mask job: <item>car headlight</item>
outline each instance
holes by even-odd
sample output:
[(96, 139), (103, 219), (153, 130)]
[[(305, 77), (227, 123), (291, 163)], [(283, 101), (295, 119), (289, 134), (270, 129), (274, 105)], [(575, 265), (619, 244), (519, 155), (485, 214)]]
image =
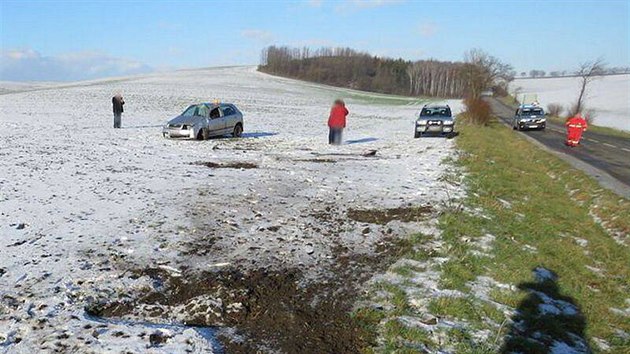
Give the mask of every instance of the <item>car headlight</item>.
[(455, 123), (452, 121), (443, 121), (443, 125), (446, 125), (451, 126)]
[(417, 120), (416, 123), (418, 125), (425, 125), (427, 124), (427, 120), (423, 119), (421, 120)]

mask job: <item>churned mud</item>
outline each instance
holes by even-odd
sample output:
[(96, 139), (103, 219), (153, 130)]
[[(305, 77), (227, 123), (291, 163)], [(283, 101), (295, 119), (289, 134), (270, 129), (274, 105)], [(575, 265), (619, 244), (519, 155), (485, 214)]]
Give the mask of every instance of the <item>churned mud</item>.
[(258, 168), (258, 165), (253, 163), (247, 162), (229, 162), (225, 163), (205, 162), (197, 162), (194, 164), (198, 165), (202, 165), (211, 168), (222, 168), (245, 169), (251, 169)]
[(114, 301), (100, 300), (88, 304), (84, 310), (91, 316), (113, 319), (124, 318), (140, 318), (157, 323), (181, 323), (187, 326), (204, 327), (233, 327), (239, 329), (236, 335), (223, 335), (219, 337), (227, 353), (247, 353), (278, 350), (287, 353), (358, 353), (360, 349), (372, 345), (373, 338), (350, 314), (359, 293), (360, 285), (375, 272), (380, 271), (393, 262), (394, 258), (409, 247), (405, 241), (390, 241), (380, 247), (378, 253), (372, 256), (354, 256), (347, 248), (339, 247), (335, 250), (335, 264), (331, 270), (337, 276), (318, 282), (304, 285), (302, 270), (295, 268), (281, 271), (224, 269), (214, 272), (208, 271), (199, 273), (189, 269), (174, 273), (169, 268), (146, 268), (131, 271), (131, 278), (149, 277), (154, 285), (132, 298), (118, 299)]
[(421, 206), (419, 207), (403, 207), (387, 209), (358, 209), (350, 208), (348, 211), (348, 217), (354, 221), (384, 225), (394, 220), (398, 220), (404, 222), (419, 222), (427, 219), (427, 217), (433, 210), (431, 206)]

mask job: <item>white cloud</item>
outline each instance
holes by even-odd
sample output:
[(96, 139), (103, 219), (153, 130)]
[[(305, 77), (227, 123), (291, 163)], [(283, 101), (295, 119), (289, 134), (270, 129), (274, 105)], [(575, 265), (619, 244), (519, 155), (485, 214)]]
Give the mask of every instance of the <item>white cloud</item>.
[(272, 41), (274, 37), (272, 33), (268, 31), (264, 30), (256, 29), (246, 29), (241, 31), (241, 35), (246, 38), (262, 42), (268, 42)]
[(13, 49), (0, 52), (0, 80), (15, 81), (73, 81), (115, 76), (123, 76), (151, 72), (152, 68), (138, 61), (115, 57), (99, 52), (92, 52), (88, 51), (68, 53), (56, 56), (44, 56), (32, 49)]
[(424, 37), (428, 38), (434, 36), (437, 32), (439, 28), (435, 23), (426, 23), (419, 26), (419, 33)]

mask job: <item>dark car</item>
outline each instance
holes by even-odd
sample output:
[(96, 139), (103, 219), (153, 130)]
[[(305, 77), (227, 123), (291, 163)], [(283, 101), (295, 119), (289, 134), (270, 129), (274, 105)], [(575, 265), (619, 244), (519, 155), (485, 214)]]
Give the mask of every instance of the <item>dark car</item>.
[(528, 105), (522, 105), (516, 110), (515, 115), (513, 119), (512, 126), (514, 130), (537, 129), (544, 130), (546, 127), (546, 120), (545, 113), (542, 107), (535, 105), (526, 104)]
[(451, 109), (448, 105), (434, 104), (430, 104), (423, 107), (415, 123), (414, 137), (418, 138), (422, 136), (429, 135), (452, 136), (454, 133), (454, 118)]

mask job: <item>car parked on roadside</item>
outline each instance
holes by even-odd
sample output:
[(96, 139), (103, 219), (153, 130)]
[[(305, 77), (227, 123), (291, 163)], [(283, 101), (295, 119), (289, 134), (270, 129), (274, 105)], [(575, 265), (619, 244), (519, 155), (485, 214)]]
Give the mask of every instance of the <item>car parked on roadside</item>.
[(513, 130), (539, 129), (543, 131), (546, 127), (546, 120), (545, 113), (542, 107), (534, 104), (524, 104), (519, 106), (515, 113), (512, 123)]
[(455, 126), (455, 121), (451, 109), (448, 105), (438, 104), (428, 104), (423, 107), (415, 123), (414, 138), (418, 138), (426, 135), (430, 135), (453, 136), (455, 132), (454, 128)]
[(235, 105), (227, 103), (201, 103), (191, 105), (184, 110), (182, 114), (170, 120), (163, 128), (162, 133), (165, 138), (179, 138), (204, 140), (210, 137), (219, 136), (230, 134), (234, 137), (240, 137), (243, 132), (243, 115)]

